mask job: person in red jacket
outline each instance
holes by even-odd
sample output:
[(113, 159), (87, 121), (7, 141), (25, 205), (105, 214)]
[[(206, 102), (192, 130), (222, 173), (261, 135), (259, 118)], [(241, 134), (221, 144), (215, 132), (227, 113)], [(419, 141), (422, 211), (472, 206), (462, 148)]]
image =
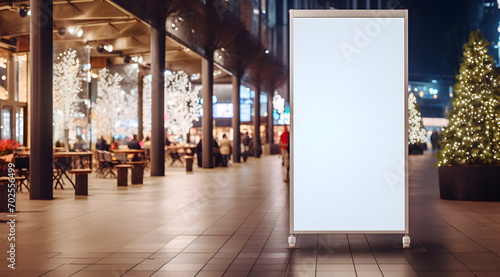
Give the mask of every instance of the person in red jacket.
[(282, 157), (283, 175), (283, 181), (288, 182), (289, 180), (289, 146), (290, 134), (287, 127), (288, 126), (284, 126), (284, 131), (280, 136), (280, 153)]

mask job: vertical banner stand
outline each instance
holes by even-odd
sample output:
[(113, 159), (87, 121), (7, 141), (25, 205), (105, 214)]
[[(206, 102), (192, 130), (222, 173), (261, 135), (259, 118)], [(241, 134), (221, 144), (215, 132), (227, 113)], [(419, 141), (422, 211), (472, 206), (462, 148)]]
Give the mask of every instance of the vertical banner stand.
[[(290, 234), (288, 242), (290, 248), (296, 247), (298, 234), (329, 234), (333, 233), (350, 234), (403, 234), (402, 243), (404, 248), (410, 248), (409, 224), (408, 141), (408, 10), (290, 10), (290, 97), (291, 115), (290, 136)], [(313, 134), (322, 133), (318, 141)]]

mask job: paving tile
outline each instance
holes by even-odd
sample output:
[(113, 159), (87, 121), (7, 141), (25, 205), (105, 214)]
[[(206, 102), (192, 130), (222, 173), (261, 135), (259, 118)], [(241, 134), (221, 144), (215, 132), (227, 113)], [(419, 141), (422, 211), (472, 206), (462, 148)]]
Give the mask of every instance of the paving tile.
[(318, 271), (316, 274), (317, 277), (356, 277), (356, 272), (354, 271)]
[(287, 272), (286, 274), (286, 277), (314, 277), (316, 276), (316, 272), (314, 271), (295, 271), (291, 272)]
[(354, 264), (318, 264), (317, 267), (317, 271), (354, 271)]
[(225, 272), (224, 270), (220, 271), (202, 270), (195, 276), (198, 277), (218, 277), (223, 276), (224, 272)]
[(146, 270), (132, 270), (130, 271), (129, 271), (125, 274), (121, 276), (126, 277), (148, 277), (154, 274), (156, 272), (153, 270), (150, 271)]
[(474, 271), (486, 271), (493, 270), (500, 271), (500, 257), (492, 253), (456, 253), (457, 258), (462, 262), (470, 269)]
[(418, 276), (421, 277), (472, 277), (481, 276), (479, 275), (474, 275), (472, 272), (468, 271), (445, 271), (447, 272), (439, 271), (417, 271)]
[(179, 270), (175, 271), (174, 270), (170, 271), (158, 271), (151, 275), (153, 277), (192, 277), (197, 275), (198, 271), (189, 271)]
[(356, 271), (357, 277), (383, 277), (382, 273), (380, 271), (376, 271), (376, 270), (374, 271)]

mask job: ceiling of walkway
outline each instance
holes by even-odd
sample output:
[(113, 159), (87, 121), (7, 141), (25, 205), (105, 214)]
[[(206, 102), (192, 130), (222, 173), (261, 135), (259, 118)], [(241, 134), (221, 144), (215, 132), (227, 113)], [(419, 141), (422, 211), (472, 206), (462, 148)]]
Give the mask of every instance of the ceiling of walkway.
[[(54, 0), (54, 44), (57, 50), (88, 46), (91, 50), (91, 57), (106, 57), (113, 64), (124, 64), (127, 56), (141, 55), (143, 59), (142, 64), (146, 66), (150, 63), (150, 27), (136, 17), (112, 2), (107, 0), (86, 0), (60, 1)], [(29, 37), (29, 15), (21, 18), (20, 11), (23, 7), (29, 8), (29, 1), (0, 1), (0, 46), (17, 52), (16, 41), (23, 37)], [(201, 57), (186, 47), (167, 36), (166, 41), (166, 68), (172, 70), (183, 70), (190, 74), (201, 72)], [(98, 52), (99, 46), (113, 44), (113, 52), (104, 51)], [(69, 34), (70, 27), (79, 28), (84, 32), (80, 37), (76, 34)], [(224, 78), (228, 75), (222, 71), (218, 78)]]

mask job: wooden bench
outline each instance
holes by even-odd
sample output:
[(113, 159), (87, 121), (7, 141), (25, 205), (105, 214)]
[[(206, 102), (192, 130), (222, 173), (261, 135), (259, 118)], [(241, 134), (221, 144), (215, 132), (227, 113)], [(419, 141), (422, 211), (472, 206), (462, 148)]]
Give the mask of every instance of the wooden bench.
[(67, 172), (74, 174), (75, 174), (75, 195), (88, 195), (88, 174), (92, 173), (92, 169), (72, 169)]
[[(16, 192), (22, 192), (22, 188), (21, 184), (22, 184), (29, 190), (28, 186), (25, 184), (24, 183), (25, 180), (27, 180), (27, 178), (23, 176), (17, 176), (13, 177), (15, 180)], [(10, 177), (3, 176), (5, 177), (0, 177), (0, 183), (5, 183), (9, 182)]]
[(116, 170), (117, 168), (117, 186), (128, 186), (128, 171), (129, 167), (131, 170), (133, 167), (132, 165), (126, 164), (120, 164), (115, 166)]
[(131, 165), (133, 166), (132, 171), (132, 184), (143, 184), (144, 167), (145, 168), (147, 164), (147, 162), (145, 161), (131, 161), (126, 163), (127, 165)]
[[(16, 202), (14, 197), (14, 201), (10, 203), (10, 204), (14, 204), (9, 208), (9, 199), (8, 195), (9, 193), (9, 189), (10, 177), (0, 177), (0, 212), (15, 212), (15, 206)], [(13, 178), (15, 179), (20, 177), (15, 177)], [(17, 189), (17, 185), (15, 185), (16, 187), (16, 191)]]

